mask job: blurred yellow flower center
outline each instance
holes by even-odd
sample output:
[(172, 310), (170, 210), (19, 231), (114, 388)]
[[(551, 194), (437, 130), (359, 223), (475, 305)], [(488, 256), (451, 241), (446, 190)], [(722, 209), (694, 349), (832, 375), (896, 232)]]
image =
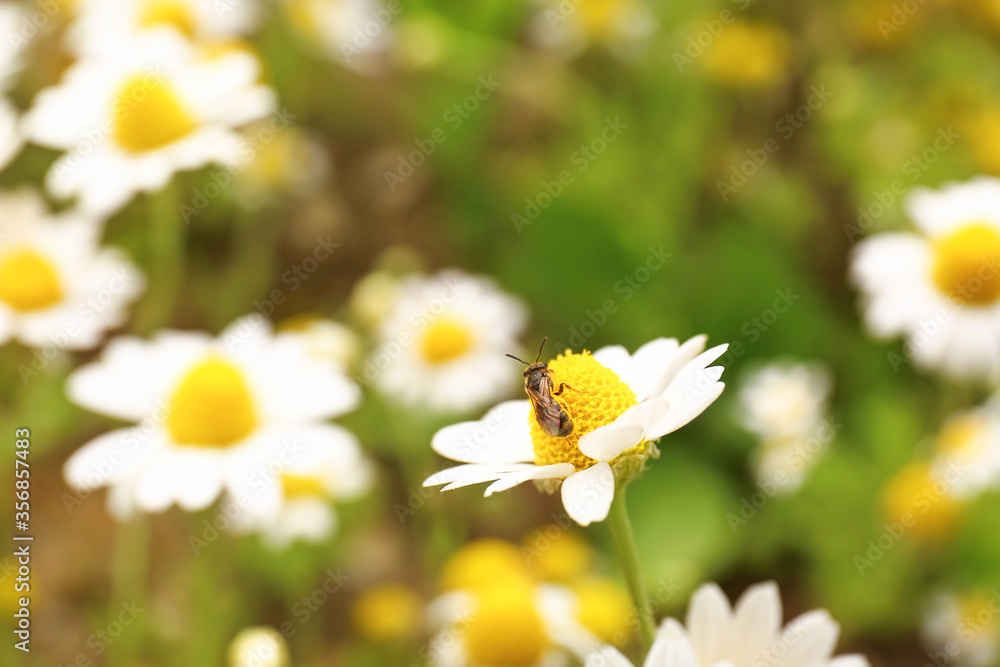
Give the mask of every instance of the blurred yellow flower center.
[(529, 575), (527, 560), (519, 548), (512, 544), (499, 539), (481, 539), (464, 546), (449, 558), (442, 574), (441, 585), (444, 590), (474, 590), (494, 582), (499, 578), (513, 575), (525, 577)]
[(286, 499), (291, 499), (313, 497), (323, 497), (327, 495), (327, 488), (322, 478), (317, 475), (299, 475), (286, 473), (281, 476), (281, 480), (283, 493)]
[(31, 249), (26, 248), (10, 251), (0, 258), (0, 300), (16, 311), (28, 312), (45, 309), (59, 302), (63, 296), (63, 290), (57, 270), (45, 256)]
[(964, 596), (960, 601), (960, 612), (962, 616), (963, 625), (977, 637), (995, 637), (1000, 634), (1000, 621), (994, 611), (994, 606), (993, 598), (983, 593), (975, 593)]
[(943, 481), (932, 476), (930, 463), (924, 462), (916, 462), (908, 466), (895, 475), (886, 487), (883, 496), (883, 503), (887, 517), (892, 521), (903, 524), (907, 535), (911, 534), (918, 539), (933, 540), (947, 535), (953, 527), (961, 508), (960, 503), (951, 496), (947, 484)]
[(543, 622), (536, 605), (534, 586), (529, 581), (516, 578), (496, 581), (492, 586), (477, 591), (474, 598), (475, 610), (467, 622), (464, 640), (470, 664), (494, 667), (525, 667), (536, 665), (549, 645)]
[(167, 426), (172, 439), (177, 444), (206, 447), (225, 447), (238, 444), (256, 428), (257, 416), (253, 398), (242, 372), (228, 361), (215, 357), (211, 357), (196, 365), (181, 379), (171, 398)]
[(707, 73), (715, 79), (732, 84), (753, 86), (770, 84), (782, 78), (787, 65), (789, 47), (787, 35), (777, 27), (766, 24), (736, 22), (726, 26), (702, 56), (702, 63)]
[(175, 90), (168, 82), (146, 74), (139, 74), (128, 80), (120, 89), (114, 105), (116, 118), (113, 136), (118, 145), (130, 152), (138, 153), (157, 149), (181, 139), (195, 130), (197, 123), (184, 107)]
[(435, 321), (429, 325), (420, 342), (420, 350), (425, 361), (434, 365), (445, 364), (466, 354), (473, 345), (473, 337), (468, 327), (460, 321), (442, 318)]
[(409, 638), (418, 631), (422, 622), (423, 606), (421, 598), (409, 588), (400, 584), (384, 584), (365, 591), (358, 600), (353, 610), (352, 619), (360, 634), (366, 638), (377, 642)]
[(952, 455), (960, 454), (977, 441), (988, 425), (988, 420), (984, 415), (977, 413), (970, 413), (955, 418), (947, 423), (938, 436), (936, 446), (939, 452)]
[(529, 416), (529, 425), (537, 466), (568, 462), (580, 469), (593, 465), (594, 461), (579, 451), (578, 443), (581, 436), (601, 426), (609, 424), (637, 402), (634, 392), (614, 372), (597, 362), (589, 353), (576, 354), (568, 352), (547, 364), (553, 375), (554, 392), (562, 382), (568, 385), (556, 399), (568, 414), (574, 425), (573, 431), (568, 437), (560, 438), (546, 434), (538, 424), (533, 410)]
[(576, 615), (581, 624), (605, 643), (623, 646), (631, 639), (630, 623), (631, 613), (633, 609), (630, 597), (622, 587), (613, 581), (595, 577), (590, 577), (578, 583), (573, 589), (577, 596), (578, 604)]
[(974, 306), (990, 305), (1000, 299), (1000, 278), (997, 274), (1000, 269), (1000, 234), (993, 226), (985, 224), (971, 224), (934, 243), (935, 256), (933, 268), (933, 281), (940, 290), (959, 303)]
[(187, 4), (178, 0), (147, 0), (142, 7), (139, 19), (140, 27), (146, 28), (165, 25), (173, 27), (190, 39), (196, 36), (196, 20)]
[(578, 4), (578, 9), (584, 29), (589, 35), (596, 37), (605, 36), (612, 32), (617, 19), (625, 8), (628, 0), (583, 0)]
[[(525, 556), (541, 580), (569, 583), (583, 576), (594, 567), (595, 553), (590, 544), (574, 532), (567, 532), (556, 526), (549, 526), (545, 531), (539, 530), (533, 535), (526, 538), (524, 548)], [(548, 538), (549, 532), (555, 532), (559, 536), (552, 539)]]

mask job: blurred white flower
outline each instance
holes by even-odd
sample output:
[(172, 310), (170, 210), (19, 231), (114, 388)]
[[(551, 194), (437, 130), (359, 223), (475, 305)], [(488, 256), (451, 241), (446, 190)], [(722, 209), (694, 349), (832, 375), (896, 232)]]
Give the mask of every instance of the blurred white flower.
[(248, 126), (244, 132), (249, 144), (253, 149), (251, 156), (241, 165), (233, 184), (238, 188), (236, 200), (249, 209), (259, 208), (279, 194), (306, 195), (316, 191), (328, 176), (331, 167), (329, 158), (319, 141), (295, 126), (287, 126), (275, 131), (264, 122)]
[[(234, 521), (236, 528), (243, 531), (260, 533), (265, 541), (276, 548), (284, 547), (296, 540), (321, 541), (337, 529), (338, 518), (330, 502), (351, 500), (365, 493), (371, 486), (374, 474), (373, 464), (365, 459), (355, 436), (344, 428), (326, 424), (323, 437), (295, 443), (273, 441), (261, 449), (256, 460), (249, 458), (243, 462), (244, 468), (235, 472), (234, 499), (241, 507)], [(280, 470), (269, 466), (272, 462), (280, 463)]]
[(807, 472), (818, 460), (832, 436), (825, 414), (831, 386), (831, 377), (828, 369), (818, 362), (800, 363), (778, 360), (745, 375), (738, 395), (740, 412), (739, 417), (744, 427), (760, 438), (760, 448), (755, 454), (755, 474), (759, 484), (767, 484), (778, 492), (791, 492), (800, 486)]
[(167, 28), (175, 31), (181, 36), (201, 44), (235, 40), (250, 33), (257, 25), (260, 12), (259, 0), (79, 0), (76, 7), (77, 17), (69, 29), (67, 37), (71, 50), (79, 56), (122, 54), (122, 46), (137, 37), (142, 38), (148, 30)]
[(17, 111), (4, 97), (0, 96), (0, 171), (8, 164), (19, 151), (23, 144), (23, 138), (19, 128)]
[(483, 583), (474, 588), (446, 593), (430, 603), (428, 610), (428, 619), (431, 626), (439, 630), (439, 636), (429, 644), (432, 648), (431, 663), (437, 667), (476, 667), (482, 665), (522, 665), (526, 667), (547, 667), (565, 664), (571, 654), (579, 659), (599, 646), (599, 641), (576, 620), (577, 599), (569, 590), (559, 586), (536, 583), (529, 579), (508, 574)]
[(905, 337), (904, 354), (920, 366), (959, 380), (994, 382), (1000, 380), (1000, 194), (1000, 180), (982, 177), (963, 183), (948, 184), (940, 191), (918, 188), (904, 201), (906, 210), (920, 232), (880, 233), (860, 243), (852, 262), (851, 277), (861, 293), (864, 316), (871, 332), (878, 337)]
[(282, 334), (300, 336), (312, 354), (320, 358), (332, 359), (344, 368), (348, 368), (355, 363), (359, 355), (360, 345), (357, 334), (349, 328), (333, 320), (314, 316), (298, 316), (279, 323), (279, 330)]
[(228, 667), (289, 667), (290, 663), (288, 648), (284, 636), (272, 628), (265, 626), (256, 626), (241, 630), (230, 643), (227, 653), (227, 661)]
[(935, 444), (935, 454), (931, 466), (931, 474), (944, 479), (949, 471), (957, 469), (963, 471), (959, 476), (947, 475), (953, 482), (948, 485), (948, 493), (955, 498), (967, 498), (977, 495), (987, 489), (1000, 485), (1000, 407), (995, 401), (990, 404), (951, 415), (938, 434)]
[[(733, 608), (716, 584), (704, 585), (693, 594), (687, 614), (686, 627), (669, 617), (661, 624), (655, 641), (643, 664), (644, 667), (755, 667), (759, 665), (772, 665), (776, 667), (867, 667), (869, 663), (864, 656), (854, 654), (832, 657), (839, 633), (839, 626), (825, 610), (815, 610), (802, 614), (782, 627), (782, 607), (777, 587), (773, 582), (766, 582), (747, 589)], [(585, 663), (586, 667), (632, 667), (632, 663), (613, 647), (607, 646), (588, 656)]]
[(49, 346), (66, 349), (88, 349), (98, 345), (104, 332), (123, 323), (127, 307), (144, 289), (145, 280), (141, 272), (118, 250), (100, 246), (100, 226), (91, 219), (72, 212), (52, 215), (37, 192), (28, 189), (0, 194), (0, 344), (14, 338), (27, 345), (39, 348)]
[(143, 33), (112, 54), (85, 58), (70, 66), (59, 85), (41, 91), (22, 121), (27, 138), (39, 144), (66, 151), (51, 167), (46, 178), (47, 188), (58, 197), (78, 196), (82, 210), (106, 216), (114, 212), (138, 192), (154, 192), (165, 186), (176, 171), (195, 169), (212, 162), (236, 165), (245, 140), (234, 128), (267, 115), (274, 107), (274, 92), (259, 83), (259, 62), (249, 51), (231, 50), (210, 57), (199, 51), (176, 32), (160, 28)]
[(326, 447), (340, 452), (353, 437), (339, 426), (322, 423), (357, 406), (360, 392), (332, 360), (316, 359), (299, 337), (272, 334), (269, 324), (259, 315), (234, 321), (217, 339), (198, 332), (163, 331), (148, 341), (125, 336), (111, 341), (98, 361), (76, 370), (68, 380), (68, 395), (75, 403), (95, 412), (137, 424), (101, 435), (71, 455), (63, 473), (69, 485), (82, 491), (108, 485), (109, 510), (115, 517), (126, 517), (135, 511), (160, 512), (174, 503), (193, 512), (208, 506), (225, 490), (237, 491), (245, 486), (245, 470), (277, 457), (279, 466), (289, 466), (301, 455)]
[(24, 6), (14, 2), (0, 2), (0, 33), (3, 37), (4, 48), (0, 48), (0, 91), (5, 91), (9, 89), (13, 79), (21, 70), (23, 66), (23, 53), (30, 38), (23, 35), (23, 26), (28, 17)]
[(592, 45), (605, 45), (620, 56), (627, 57), (657, 29), (657, 21), (643, 0), (576, 0), (569, 2), (562, 0), (543, 0), (542, 5), (531, 26), (533, 41), (544, 47), (572, 56)]
[(631, 356), (621, 345), (602, 348), (592, 355), (567, 353), (547, 363), (555, 386), (568, 385), (557, 400), (573, 422), (573, 432), (567, 437), (551, 436), (541, 429), (528, 400), (503, 402), (492, 409), (480, 420), (451, 425), (435, 433), (431, 446), (441, 456), (465, 463), (434, 474), (424, 482), (425, 487), (446, 484), (444, 491), (484, 482), (494, 482), (484, 491), (487, 496), (532, 480), (547, 481), (549, 491), (560, 485), (563, 504), (570, 517), (583, 526), (607, 518), (619, 479), (630, 479), (656, 451), (653, 441), (684, 426), (703, 412), (723, 391), (722, 366), (709, 367), (729, 346), (721, 345), (704, 352), (706, 336), (697, 336), (680, 345), (676, 339), (657, 339), (641, 347)]
[(982, 592), (974, 592), (962, 595), (947, 592), (939, 593), (932, 599), (921, 620), (920, 629), (922, 637), (932, 650), (946, 652), (947, 661), (963, 667), (984, 667), (995, 664), (1000, 646), (1000, 594), (995, 589), (989, 594)]
[(510, 372), (513, 362), (504, 355), (517, 349), (517, 339), (525, 325), (526, 309), (519, 300), (500, 291), (491, 280), (471, 276), (455, 270), (445, 270), (432, 277), (413, 276), (402, 281), (392, 310), (381, 323), (378, 345), (363, 370), (366, 380), (373, 380), (382, 391), (406, 404), (424, 406), (436, 411), (467, 411), (491, 402), (515, 388), (515, 375)]
[(382, 61), (385, 52), (393, 40), (392, 22), (403, 9), (399, 0), (295, 0), (284, 0), (285, 9), (292, 24), (306, 41), (320, 50), (327, 56), (360, 73), (369, 74), (378, 71), (383, 65)]

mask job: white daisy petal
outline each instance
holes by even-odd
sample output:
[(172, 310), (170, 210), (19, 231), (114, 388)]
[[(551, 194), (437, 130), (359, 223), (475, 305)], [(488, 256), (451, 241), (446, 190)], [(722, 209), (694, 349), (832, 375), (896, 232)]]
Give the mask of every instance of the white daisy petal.
[(507, 463), (533, 461), (535, 456), (528, 426), (529, 415), (531, 408), (528, 400), (502, 402), (493, 408), (480, 420), (460, 423), (443, 428), (434, 435), (431, 445), (435, 452), (452, 460), (470, 463)]
[(611, 423), (583, 435), (579, 440), (579, 449), (587, 456), (599, 461), (610, 461), (626, 450), (640, 443), (654, 426), (668, 418), (670, 407), (666, 402), (656, 401), (648, 401), (633, 406)]
[(587, 655), (585, 662), (585, 667), (633, 667), (632, 663), (613, 646), (605, 646)]
[(649, 390), (649, 397), (662, 397), (663, 393), (674, 380), (677, 374), (689, 363), (702, 353), (707, 342), (707, 335), (697, 335), (686, 341), (679, 347), (666, 368), (662, 370), (660, 376)]
[(776, 667), (817, 667), (825, 665), (829, 660), (837, 641), (839, 633), (839, 626), (825, 610), (817, 610), (803, 614), (790, 622), (782, 635), (782, 639), (789, 649), (779, 661)]
[(530, 480), (561, 478), (574, 473), (575, 467), (570, 463), (559, 463), (550, 465), (538, 466), (521, 471), (507, 474), (489, 486), (484, 492), (484, 496), (488, 497), (497, 492), (508, 490), (520, 484)]
[(655, 640), (643, 667), (699, 667), (699, 661), (689, 641), (685, 638), (672, 638), (660, 636)]
[(535, 468), (534, 464), (467, 464), (455, 466), (442, 470), (429, 476), (423, 483), (424, 487), (436, 486), (449, 483), (449, 488), (455, 488), (488, 481), (493, 481), (506, 474)]
[(782, 622), (782, 608), (777, 586), (772, 581), (749, 587), (737, 602), (734, 612), (733, 635), (730, 639), (730, 649), (732, 658), (735, 664), (749, 663), (757, 653), (775, 641)]
[(613, 501), (615, 492), (615, 477), (608, 462), (600, 461), (589, 468), (570, 474), (562, 483), (561, 493), (564, 507), (571, 518), (583, 527), (606, 519)]
[(733, 615), (728, 599), (716, 584), (708, 584), (699, 588), (692, 596), (687, 615), (686, 626), (694, 649), (705, 665), (713, 665), (727, 655), (728, 643), (733, 623)]

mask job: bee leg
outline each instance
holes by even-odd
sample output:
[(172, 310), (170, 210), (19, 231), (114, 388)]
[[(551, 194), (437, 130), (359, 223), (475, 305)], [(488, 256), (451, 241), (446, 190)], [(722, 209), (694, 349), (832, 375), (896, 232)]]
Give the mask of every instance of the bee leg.
[(552, 393), (557, 396), (562, 394), (565, 388), (568, 388), (578, 392), (588, 394), (589, 392), (577, 388), (571, 385), (564, 383), (560, 383), (558, 389)]

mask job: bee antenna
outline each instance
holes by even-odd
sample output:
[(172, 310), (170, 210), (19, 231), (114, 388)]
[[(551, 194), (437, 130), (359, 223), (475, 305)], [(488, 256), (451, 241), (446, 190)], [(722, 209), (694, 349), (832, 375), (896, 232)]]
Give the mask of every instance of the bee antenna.
[(529, 363), (513, 355), (509, 354), (505, 354), (505, 356), (520, 362), (527, 366), (531, 365)]
[(537, 364), (545, 344), (547, 340), (547, 336), (545, 337), (544, 337), (542, 341), (537, 354), (536, 357), (535, 363)]

